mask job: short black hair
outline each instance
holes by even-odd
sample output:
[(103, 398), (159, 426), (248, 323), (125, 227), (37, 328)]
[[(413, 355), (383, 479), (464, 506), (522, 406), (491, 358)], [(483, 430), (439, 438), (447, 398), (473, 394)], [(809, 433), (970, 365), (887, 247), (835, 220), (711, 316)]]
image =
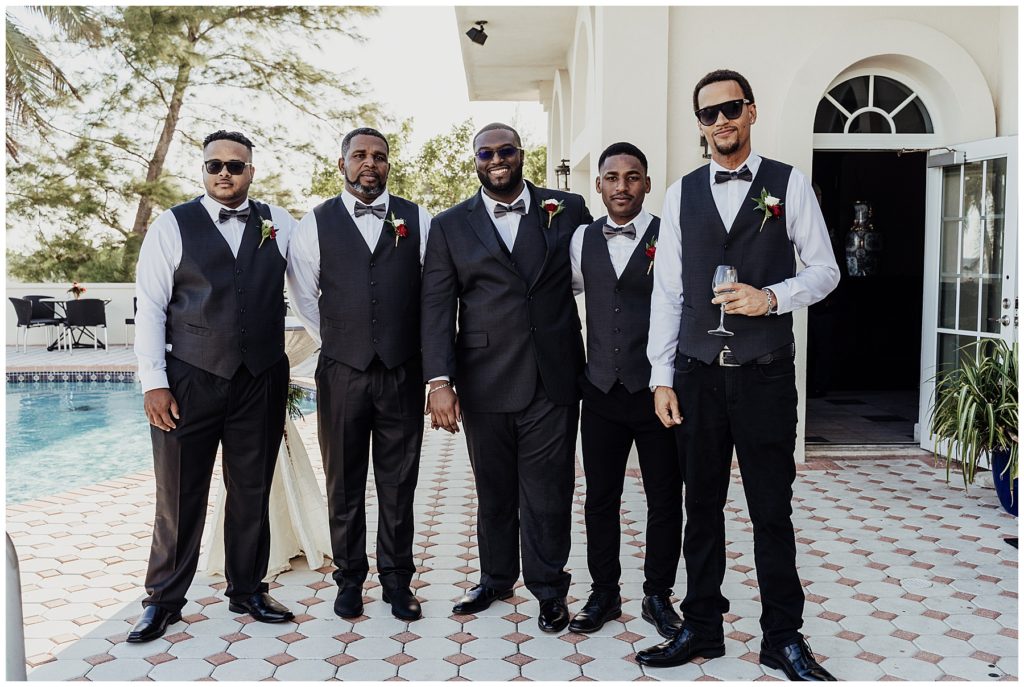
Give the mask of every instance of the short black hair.
[(738, 83), (743, 93), (745, 99), (753, 103), (755, 102), (753, 91), (747, 79), (736, 71), (725, 69), (718, 69), (707, 74), (698, 81), (693, 91), (693, 107), (694, 111), (699, 110), (698, 98), (698, 94), (701, 89), (710, 84), (725, 81), (734, 81)]
[(370, 127), (360, 127), (349, 132), (344, 138), (342, 142), (342, 158), (346, 157), (350, 147), (351, 141), (357, 136), (364, 135), (376, 137), (384, 141), (388, 155), (390, 152), (390, 146), (386, 137), (379, 131)]
[(505, 130), (511, 132), (513, 135), (516, 146), (522, 148), (522, 142), (519, 134), (512, 126), (499, 122), (495, 122), (486, 125), (476, 132), (473, 137), (472, 142), (474, 146), (476, 141), (479, 136), (486, 132), (494, 130)]
[(244, 145), (251, 153), (254, 146), (250, 139), (240, 132), (223, 130), (219, 130), (210, 134), (203, 140), (203, 149), (210, 143), (219, 140), (229, 140)]
[(646, 157), (642, 151), (635, 145), (627, 142), (618, 142), (610, 145), (602, 152), (599, 158), (598, 170), (600, 170), (607, 158), (619, 155), (628, 155), (636, 158), (641, 164), (646, 175), (648, 168), (648, 162)]

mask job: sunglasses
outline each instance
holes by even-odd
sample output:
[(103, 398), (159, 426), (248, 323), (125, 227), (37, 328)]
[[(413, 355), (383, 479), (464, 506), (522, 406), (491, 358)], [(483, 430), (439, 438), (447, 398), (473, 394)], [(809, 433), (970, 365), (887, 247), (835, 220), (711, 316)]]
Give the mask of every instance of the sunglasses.
[(514, 156), (523, 149), (521, 148), (509, 145), (510, 146), (504, 146), (496, 150), (488, 149), (481, 149), (476, 151), (475, 155), (478, 160), (485, 162), (492, 160), (496, 154), (500, 158), (510, 158)]
[(701, 124), (705, 126), (711, 126), (717, 121), (719, 113), (723, 113), (728, 120), (736, 120), (742, 113), (744, 105), (752, 102), (745, 99), (737, 99), (710, 106), (696, 110), (695, 113)]
[(212, 174), (219, 174), (225, 166), (230, 175), (238, 175), (242, 174), (247, 166), (251, 166), (252, 163), (245, 162), (238, 160), (231, 160), (226, 162), (215, 159), (204, 161), (204, 166), (207, 173)]

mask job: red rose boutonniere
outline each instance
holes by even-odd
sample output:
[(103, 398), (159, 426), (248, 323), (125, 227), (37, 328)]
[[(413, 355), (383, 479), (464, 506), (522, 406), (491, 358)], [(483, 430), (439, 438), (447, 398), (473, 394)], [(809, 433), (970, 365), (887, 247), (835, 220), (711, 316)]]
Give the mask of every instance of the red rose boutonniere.
[(548, 228), (550, 228), (554, 217), (556, 216), (564, 210), (564, 203), (561, 201), (553, 198), (542, 201), (541, 206), (544, 211), (548, 213)]
[(755, 211), (760, 211), (764, 213), (764, 217), (761, 225), (758, 232), (760, 232), (769, 218), (773, 217), (777, 218), (783, 216), (783, 203), (776, 197), (769, 194), (765, 188), (762, 188), (761, 194), (757, 197), (752, 197), (751, 200), (755, 201)]
[(645, 246), (645, 255), (650, 260), (647, 274), (649, 275), (653, 269), (656, 252), (657, 238), (652, 238)]
[(389, 233), (395, 237), (395, 247), (397, 248), (400, 239), (408, 236), (409, 232), (404, 219), (395, 217), (394, 213), (392, 211), (390, 219), (384, 220), (387, 224), (391, 225), (391, 229), (389, 229)]
[(67, 293), (71, 293), (77, 300), (82, 294), (86, 292), (86, 287), (82, 286), (76, 281), (72, 285), (67, 291)]
[(272, 240), (276, 240), (277, 229), (274, 225), (272, 220), (263, 218), (261, 228), (261, 240), (258, 249), (262, 247), (263, 243), (268, 239)]

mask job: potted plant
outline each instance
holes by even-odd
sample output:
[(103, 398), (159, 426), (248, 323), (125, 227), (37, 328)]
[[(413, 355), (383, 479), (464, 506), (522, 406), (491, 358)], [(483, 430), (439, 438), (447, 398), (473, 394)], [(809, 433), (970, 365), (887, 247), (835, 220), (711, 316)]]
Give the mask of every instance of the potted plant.
[(1018, 409), (1017, 344), (1009, 345), (1001, 339), (983, 339), (960, 348), (959, 366), (941, 371), (935, 377), (935, 399), (930, 420), (930, 436), (936, 439), (937, 452), (946, 458), (947, 482), (952, 461), (960, 459), (965, 488), (973, 482), (978, 468), (984, 459), (992, 470), (996, 488), (1005, 510), (1017, 516), (1018, 432), (1019, 414)]

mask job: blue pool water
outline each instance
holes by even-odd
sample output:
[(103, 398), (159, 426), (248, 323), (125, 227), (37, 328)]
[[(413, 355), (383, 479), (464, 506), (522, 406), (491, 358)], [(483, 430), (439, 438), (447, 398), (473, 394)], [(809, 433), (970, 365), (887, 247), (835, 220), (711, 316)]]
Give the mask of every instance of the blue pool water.
[[(152, 468), (152, 452), (147, 421), (143, 411), (141, 387), (133, 383), (7, 383), (6, 388), (6, 503), (16, 503)], [(303, 412), (312, 411), (315, 405), (311, 400), (302, 404)]]

